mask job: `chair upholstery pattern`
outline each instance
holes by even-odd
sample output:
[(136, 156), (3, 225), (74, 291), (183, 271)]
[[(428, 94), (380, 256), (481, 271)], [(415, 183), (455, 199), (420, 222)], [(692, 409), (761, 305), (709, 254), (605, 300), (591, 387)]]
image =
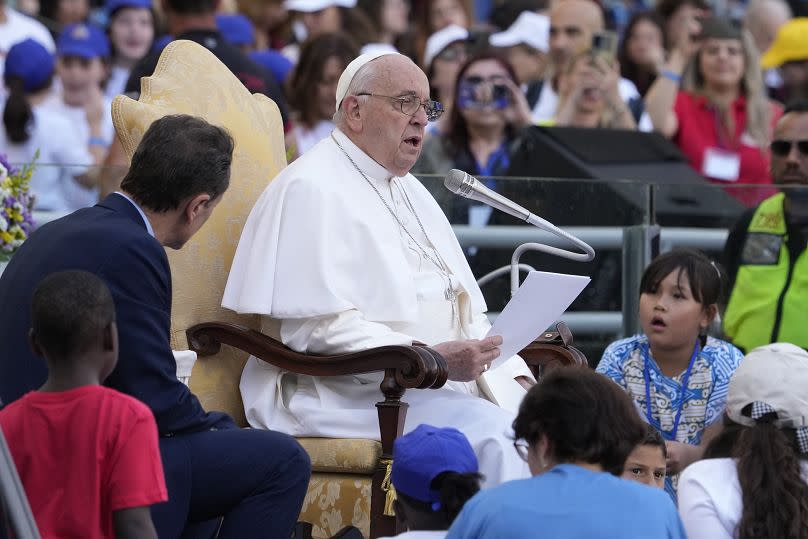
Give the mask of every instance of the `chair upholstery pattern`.
[[(153, 121), (165, 115), (182, 113), (201, 117), (228, 130), (235, 140), (230, 186), (208, 221), (180, 251), (167, 250), (173, 280), (171, 343), (174, 350), (187, 350), (186, 330), (196, 324), (213, 320), (235, 323), (261, 330), (260, 317), (239, 315), (221, 307), (221, 298), (244, 223), (255, 202), (268, 184), (286, 165), (282, 121), (277, 105), (261, 94), (251, 95), (239, 80), (208, 50), (193, 42), (180, 40), (170, 43), (163, 52), (153, 75), (141, 80), (142, 90), (139, 102), (120, 95), (113, 100), (112, 115), (118, 136), (130, 160), (143, 135)], [(368, 536), (371, 477), (382, 450), (377, 441), (305, 439), (300, 441), (311, 455), (315, 473), (310, 485), (301, 518), (314, 524), (315, 536), (326, 537), (353, 522)], [(247, 354), (226, 345), (216, 355), (199, 358), (194, 366), (189, 385), (206, 409), (227, 412), (243, 427), (246, 423), (238, 385)]]

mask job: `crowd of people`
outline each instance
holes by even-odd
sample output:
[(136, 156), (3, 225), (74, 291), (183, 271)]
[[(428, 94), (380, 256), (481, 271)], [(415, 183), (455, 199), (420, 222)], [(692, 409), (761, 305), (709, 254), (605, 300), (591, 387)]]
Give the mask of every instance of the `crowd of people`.
[[(658, 131), (677, 144), (695, 171), (724, 188), (749, 208), (772, 195), (769, 145), (783, 104), (808, 96), (808, 55), (801, 41), (808, 22), (800, 0), (758, 0), (710, 5), (703, 0), (665, 0), (657, 2), (512, 0), (446, 1), (404, 0), (232, 0), (220, 2), (154, 2), (147, 0), (24, 1), (0, 7), (0, 55), (8, 57), (13, 45), (30, 40), (7, 59), (0, 96), (4, 112), (0, 141), (13, 162), (30, 162), (37, 147), (43, 166), (33, 181), (39, 210), (67, 211), (87, 206), (117, 188), (126, 164), (112, 134), (109, 110), (111, 98), (120, 93), (138, 94), (141, 77), (150, 75), (161, 49), (173, 39), (195, 39), (223, 58), (251, 91), (267, 93), (281, 108), (287, 132), (287, 155), (293, 160), (328, 135), (333, 125), (326, 101), (340, 72), (360, 52), (398, 51), (412, 58), (428, 75), (431, 98), (441, 103), (448, 114), (428, 128), (427, 150), (415, 170), (421, 174), (444, 174), (447, 165), (462, 163), (469, 172), (481, 176), (504, 176), (523, 130), (535, 125)], [(482, 78), (469, 69), (485, 58), (497, 62), (507, 77)]]
[[(388, 345), (428, 345), (444, 358), (449, 380), (438, 390), (410, 390), (404, 434), (396, 440), (390, 480), (398, 494), (393, 508), (406, 537), (617, 537), (701, 538), (808, 537), (808, 405), (800, 392), (808, 377), (808, 50), (804, 42), (808, 8), (803, 1), (763, 0), (715, 5), (696, 0), (661, 0), (654, 6), (625, 2), (514, 0), (467, 3), (459, 0), (194, 0), (144, 0), (0, 2), (0, 43), (4, 83), (0, 148), (15, 163), (41, 160), (32, 182), (37, 208), (69, 214), (33, 232), (0, 275), (0, 339), (0, 424), (43, 536), (124, 537), (290, 537), (306, 493), (312, 462), (294, 436), (380, 439), (376, 412), (381, 372), (327, 377), (294, 375), (251, 356), (242, 373), (240, 392), (250, 429), (241, 429), (224, 413), (207, 410), (179, 379), (169, 337), (172, 304), (171, 269), (164, 249), (181, 249), (206, 223), (230, 185), (236, 140), (226, 130), (189, 115), (169, 115), (153, 121), (128, 164), (110, 119), (110, 100), (121, 92), (135, 97), (171, 39), (191, 39), (208, 49), (252, 92), (266, 94), (279, 106), (289, 163), (260, 195), (244, 226), (223, 293), (222, 307), (271, 320), (270, 335), (299, 353), (334, 355)], [(500, 359), (502, 337), (489, 336), (488, 310), (470, 264), (475, 252), (461, 248), (449, 221), (486, 226), (492, 209), (472, 202), (453, 205), (453, 216), (415, 176), (464, 169), (496, 189), (524, 135), (536, 125), (656, 131), (675, 142), (694, 169), (749, 207), (731, 230), (721, 263), (696, 250), (676, 249), (656, 257), (645, 270), (638, 292), (641, 333), (609, 344), (595, 368), (557, 368), (539, 378), (518, 355)]]

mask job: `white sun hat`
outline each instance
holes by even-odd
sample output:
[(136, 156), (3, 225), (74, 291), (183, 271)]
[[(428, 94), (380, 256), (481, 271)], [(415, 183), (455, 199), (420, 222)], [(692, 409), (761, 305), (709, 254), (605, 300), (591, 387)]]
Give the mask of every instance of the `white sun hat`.
[(350, 8), (355, 8), (358, 0), (287, 0), (284, 2), (284, 6), (288, 11), (307, 12), (314, 12), (322, 10), (332, 6)]
[(457, 41), (465, 41), (469, 38), (469, 34), (468, 30), (458, 25), (452, 24), (433, 34), (429, 37), (426, 43), (423, 64), (424, 69), (428, 69), (435, 57), (448, 46)]
[(521, 44), (525, 44), (536, 50), (543, 52), (548, 52), (549, 48), (549, 32), (550, 22), (548, 17), (530, 11), (526, 11), (521, 13), (511, 26), (506, 30), (502, 32), (492, 34), (489, 38), (490, 45), (497, 47), (509, 47)]

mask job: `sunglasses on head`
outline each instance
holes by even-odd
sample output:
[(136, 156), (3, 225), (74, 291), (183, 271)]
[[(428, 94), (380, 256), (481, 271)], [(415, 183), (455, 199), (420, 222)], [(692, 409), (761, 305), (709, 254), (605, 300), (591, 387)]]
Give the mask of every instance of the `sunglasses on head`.
[(787, 140), (773, 140), (770, 146), (772, 153), (780, 157), (784, 157), (789, 154), (793, 145), (796, 144), (799, 152), (804, 156), (808, 156), (808, 139), (804, 140), (793, 141)]

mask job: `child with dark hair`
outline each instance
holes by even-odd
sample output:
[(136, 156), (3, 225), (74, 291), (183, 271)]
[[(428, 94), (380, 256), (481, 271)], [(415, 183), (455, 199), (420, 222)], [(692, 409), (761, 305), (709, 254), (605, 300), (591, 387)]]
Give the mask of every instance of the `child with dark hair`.
[(620, 478), (627, 456), (645, 437), (645, 428), (629, 397), (607, 378), (588, 369), (559, 368), (553, 370), (532, 387), (523, 400), (513, 424), (516, 451), (527, 463), (533, 477), (511, 481), (482, 491), (467, 502), (447, 534), (447, 539), (526, 538), (530, 537), (619, 539), (630, 538), (684, 539), (684, 531), (671, 499), (664, 492)]
[(68, 115), (52, 110), (47, 103), (53, 96), (52, 91), (55, 63), (54, 56), (40, 43), (32, 39), (27, 39), (12, 46), (5, 59), (4, 84), (10, 94), (2, 110), (3, 124), (0, 128), (0, 147), (10, 163), (17, 164), (30, 163), (38, 153), (39, 164), (32, 176), (30, 185), (35, 201), (35, 209), (58, 212), (74, 210), (87, 204), (88, 185), (92, 182), (87, 165), (93, 162), (89, 144), (83, 144), (79, 135), (72, 135), (76, 127)]
[(29, 336), (32, 347), (48, 364), (48, 378), (44, 385), (0, 410), (0, 425), (6, 437), (39, 530), (42, 537), (125, 538), (157, 538), (148, 506), (167, 500), (155, 421), (149, 408), (135, 399), (100, 385), (116, 366), (118, 354), (118, 336), (115, 321), (115, 307), (109, 290), (101, 279), (85, 271), (65, 271), (52, 274), (41, 282), (34, 293), (32, 304), (32, 326)]
[(808, 383), (808, 352), (793, 344), (777, 343), (753, 349), (746, 357), (729, 382), (724, 432), (707, 448), (712, 457), (693, 464), (682, 473), (679, 483), (679, 511), (689, 537), (695, 539), (808, 538), (808, 413), (808, 400), (805, 396), (805, 388)]
[(622, 478), (633, 480), (654, 487), (661, 488), (665, 487), (667, 450), (665, 440), (656, 428), (648, 424), (646, 428), (646, 435), (644, 440), (634, 448), (626, 460), (622, 474)]
[(395, 441), (391, 480), (398, 496), (394, 504), (396, 517), (408, 531), (396, 536), (398, 538), (441, 539), (466, 502), (480, 490), (480, 481), (482, 477), (478, 472), (478, 460), (468, 440), (459, 430), (451, 428), (440, 428), (423, 424)]
[(629, 394), (643, 417), (663, 435), (667, 446), (667, 467), (666, 490), (674, 496), (676, 475), (689, 464), (701, 458), (704, 447), (720, 429), (720, 419), (724, 411), (729, 380), (743, 357), (741, 351), (727, 342), (707, 336), (707, 329), (718, 314), (718, 303), (722, 295), (724, 277), (720, 268), (701, 252), (688, 249), (677, 249), (659, 256), (648, 266), (641, 280), (639, 317), (643, 333), (609, 344), (596, 370), (611, 378)]

